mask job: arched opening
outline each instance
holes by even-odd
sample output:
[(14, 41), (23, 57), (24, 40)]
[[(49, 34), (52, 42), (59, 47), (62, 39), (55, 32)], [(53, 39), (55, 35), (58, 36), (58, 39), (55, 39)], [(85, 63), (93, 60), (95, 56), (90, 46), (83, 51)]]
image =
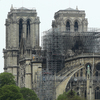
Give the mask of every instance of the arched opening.
[(68, 20), (66, 23), (66, 31), (70, 32), (68, 31), (70, 31), (70, 22)]
[(96, 87), (95, 90), (95, 99), (99, 99), (100, 100), (100, 87)]
[(30, 19), (28, 19), (27, 22), (27, 27), (26, 25), (27, 29), (26, 27), (27, 30), (26, 33), (27, 31), (26, 35), (27, 33), (26, 38), (30, 35)]
[(99, 72), (100, 70), (100, 63), (99, 63), (96, 65), (96, 68)]
[(95, 75), (97, 79), (99, 78), (100, 74), (100, 64), (99, 62), (96, 66), (96, 70)]
[(84, 96), (86, 99), (87, 95), (87, 91), (85, 89), (85, 93)]
[(20, 47), (21, 37), (22, 39), (23, 27), (23, 20), (21, 18), (19, 21), (19, 45)]
[(74, 26), (74, 30), (75, 32), (78, 31), (78, 23), (79, 22), (75, 21)]

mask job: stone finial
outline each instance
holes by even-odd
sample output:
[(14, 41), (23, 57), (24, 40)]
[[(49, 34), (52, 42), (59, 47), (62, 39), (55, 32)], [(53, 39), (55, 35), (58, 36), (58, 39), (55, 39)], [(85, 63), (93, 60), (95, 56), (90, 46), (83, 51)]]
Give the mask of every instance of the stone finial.
[(76, 10), (78, 10), (78, 6), (76, 6)]
[(12, 3), (10, 11), (11, 10), (13, 10), (13, 5)]

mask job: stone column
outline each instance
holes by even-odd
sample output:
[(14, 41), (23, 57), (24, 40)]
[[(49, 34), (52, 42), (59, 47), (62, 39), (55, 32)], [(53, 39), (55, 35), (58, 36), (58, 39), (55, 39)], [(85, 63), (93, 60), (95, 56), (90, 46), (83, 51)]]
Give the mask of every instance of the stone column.
[(18, 82), (17, 77), (17, 68), (16, 67), (14, 68), (13, 66), (13, 73), (12, 73), (15, 77), (15, 81)]
[(35, 35), (36, 39), (36, 44), (35, 45), (39, 46), (39, 22), (35, 23), (35, 34), (36, 36)]
[(8, 43), (9, 45), (8, 40), (9, 36), (8, 38), (9, 32), (9, 23), (7, 21), (5, 25), (6, 25), (6, 48), (8, 48)]
[(20, 66), (19, 64), (18, 73), (18, 86), (21, 87), (21, 81), (20, 83), (21, 77), (21, 71)]
[(70, 32), (74, 32), (74, 24), (71, 24), (70, 27)]
[(90, 80), (88, 78), (87, 83), (87, 100), (90, 100), (90, 89), (89, 88)]
[(30, 61), (26, 61), (26, 63), (25, 67), (26, 65), (25, 69), (26, 73), (25, 74), (25, 87), (31, 89), (32, 89), (32, 85), (31, 74), (31, 66)]
[(66, 30), (65, 24), (64, 26), (63, 22), (60, 23), (61, 31), (62, 32)]
[(83, 77), (85, 77), (85, 68), (83, 68)]
[[(37, 74), (41, 73), (42, 69), (42, 63), (33, 63), (32, 66), (32, 77), (33, 85), (33, 89), (36, 89), (37, 87)], [(39, 76), (39, 75), (38, 74), (38, 76)]]
[(27, 24), (26, 26), (26, 21), (24, 21), (23, 24), (23, 36), (26, 40), (26, 32), (27, 34), (26, 30)]
[(30, 30), (31, 34), (30, 32), (31, 38), (30, 36), (31, 40), (32, 47), (33, 49), (36, 43), (35, 38), (36, 38), (35, 31), (35, 24), (33, 23), (31, 23)]
[(18, 29), (17, 28), (17, 24), (18, 23), (15, 22), (11, 23), (11, 47), (13, 47), (17, 48), (17, 46), (18, 42), (16, 42), (17, 40), (16, 36), (18, 35), (17, 31)]
[(83, 25), (83, 31), (86, 32), (87, 32), (87, 24), (85, 22)]
[(80, 24), (79, 27), (78, 32), (82, 32), (82, 24)]
[(80, 71), (82, 70), (79, 70), (79, 78), (80, 76)]

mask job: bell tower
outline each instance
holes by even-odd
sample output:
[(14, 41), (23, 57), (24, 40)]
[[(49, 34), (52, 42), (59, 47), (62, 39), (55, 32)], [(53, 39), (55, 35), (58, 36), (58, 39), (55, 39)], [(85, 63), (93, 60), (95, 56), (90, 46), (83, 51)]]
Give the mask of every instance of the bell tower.
[(37, 17), (37, 13), (35, 9), (29, 9), (22, 7), (18, 9), (17, 8), (13, 8), (13, 6), (12, 5), (9, 13), (8, 11), (8, 14), (5, 25), (6, 27), (6, 46), (4, 50), (3, 48), (4, 58), (4, 70), (5, 72), (9, 72), (13, 74), (15, 77), (17, 84), (19, 84), (21, 78), (19, 79), (21, 73), (23, 73), (24, 76), (24, 70), (20, 73), (21, 68), (22, 64), (23, 66), (28, 64), (25, 64), (27, 62), (24, 62), (24, 65), (23, 64), (22, 59), (24, 58), (29, 59), (31, 59), (32, 52), (36, 46), (37, 47), (39, 48), (39, 27), (40, 21), (38, 15)]
[(75, 9), (69, 8), (64, 10), (59, 10), (59, 11), (55, 13), (54, 20), (53, 19), (52, 24), (53, 30), (55, 27), (58, 31), (63, 32), (87, 32), (88, 25), (88, 21), (86, 17), (85, 19), (85, 11), (83, 10), (78, 10), (78, 8)]

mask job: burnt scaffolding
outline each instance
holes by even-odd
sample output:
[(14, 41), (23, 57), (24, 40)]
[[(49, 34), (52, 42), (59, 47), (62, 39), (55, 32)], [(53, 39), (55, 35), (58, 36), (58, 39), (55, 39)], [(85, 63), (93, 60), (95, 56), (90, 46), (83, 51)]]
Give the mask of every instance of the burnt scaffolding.
[(47, 63), (48, 67), (47, 65), (48, 70), (52, 72), (52, 74), (59, 72), (63, 67), (64, 69), (64, 61), (66, 57), (70, 58), (69, 57), (78, 55), (82, 53), (99, 53), (100, 49), (100, 32), (97, 32), (97, 29), (92, 29), (87, 32), (59, 32), (58, 30), (54, 30), (52, 29), (50, 30), (49, 30), (43, 33), (42, 40), (42, 49), (45, 50), (46, 50), (47, 54)]
[(56, 96), (56, 91), (55, 93), (56, 87), (56, 83), (57, 79), (56, 78), (56, 74), (65, 67), (65, 59), (76, 56), (80, 54), (89, 53), (99, 53), (100, 51), (100, 33), (98, 29), (92, 29), (87, 32), (67, 32), (69, 31), (63, 32), (58, 31), (60, 30), (55, 29), (51, 29), (49, 30), (44, 32), (42, 36), (42, 49), (45, 50), (46, 54), (46, 66), (42, 71), (41, 75), (37, 78), (39, 82), (38, 81), (39, 85), (38, 86), (40, 91), (39, 98), (41, 98), (41, 100), (54, 100)]

